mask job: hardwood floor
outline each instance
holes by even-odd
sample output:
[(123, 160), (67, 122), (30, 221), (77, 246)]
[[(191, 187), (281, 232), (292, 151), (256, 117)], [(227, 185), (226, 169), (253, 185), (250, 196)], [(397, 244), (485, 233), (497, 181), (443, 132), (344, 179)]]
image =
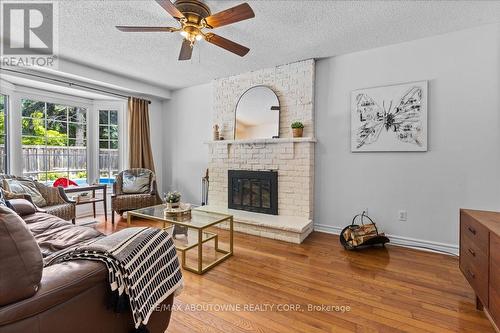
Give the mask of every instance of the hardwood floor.
[[(296, 245), (235, 232), (235, 255), (202, 276), (184, 271), (185, 287), (182, 293), (175, 301), (176, 308), (173, 313), (168, 332), (267, 332), (271, 333), (294, 332), (314, 333), (325, 332), (465, 332), (484, 333), (495, 332), (484, 314), (475, 310), (473, 293), (458, 269), (458, 258), (392, 246), (356, 252), (347, 252), (339, 245), (338, 236), (315, 232), (302, 244)], [(126, 227), (126, 221), (118, 219), (115, 227), (99, 218), (97, 229), (107, 233)], [(316, 305), (347, 306), (351, 309), (344, 312), (321, 308), (310, 311), (308, 304)], [(262, 311), (252, 311), (244, 306), (260, 306)], [(296, 304), (300, 306), (293, 311), (285, 307)], [(264, 310), (264, 304), (274, 305), (273, 309)], [(136, 225), (146, 225), (151, 223), (136, 221)], [(225, 307), (233, 307), (235, 311), (223, 311)]]

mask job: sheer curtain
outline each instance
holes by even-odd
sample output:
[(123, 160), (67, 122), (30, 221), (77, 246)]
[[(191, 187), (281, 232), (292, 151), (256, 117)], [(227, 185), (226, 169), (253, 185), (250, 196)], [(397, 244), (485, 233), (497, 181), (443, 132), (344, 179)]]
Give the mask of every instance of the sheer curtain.
[(129, 97), (128, 102), (129, 134), (129, 160), (130, 168), (145, 168), (155, 172), (153, 157), (151, 148), (150, 137), (149, 111), (148, 108), (149, 102), (145, 100), (133, 97)]

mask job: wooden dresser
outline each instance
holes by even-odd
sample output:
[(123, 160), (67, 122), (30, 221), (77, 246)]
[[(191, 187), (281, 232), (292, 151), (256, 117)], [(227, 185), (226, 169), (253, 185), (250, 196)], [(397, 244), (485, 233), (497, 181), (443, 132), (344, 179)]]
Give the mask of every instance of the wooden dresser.
[(476, 306), (479, 310), (484, 309), (488, 317), (493, 323), (498, 333), (500, 325), (500, 212), (494, 212), (460, 209), (460, 269), (468, 281), (475, 292), (476, 296)]

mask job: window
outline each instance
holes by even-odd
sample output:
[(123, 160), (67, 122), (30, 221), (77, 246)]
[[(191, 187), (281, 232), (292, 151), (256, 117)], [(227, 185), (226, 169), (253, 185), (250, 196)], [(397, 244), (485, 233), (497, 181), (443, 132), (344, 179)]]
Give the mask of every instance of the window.
[(7, 117), (8, 109), (7, 111), (8, 101), (8, 97), (5, 95), (0, 95), (0, 173), (7, 173), (8, 158), (7, 153), (8, 149), (7, 142)]
[(80, 184), (87, 183), (87, 108), (63, 105), (27, 99), (23, 99), (21, 103), (22, 117), (22, 151), (24, 164), (23, 169), (23, 174), (37, 179), (44, 182), (51, 183), (57, 178), (66, 177)]
[(119, 163), (119, 157), (118, 142), (119, 138), (118, 133), (118, 110), (100, 110), (99, 113), (99, 183), (110, 184), (114, 182), (115, 177), (118, 173)]

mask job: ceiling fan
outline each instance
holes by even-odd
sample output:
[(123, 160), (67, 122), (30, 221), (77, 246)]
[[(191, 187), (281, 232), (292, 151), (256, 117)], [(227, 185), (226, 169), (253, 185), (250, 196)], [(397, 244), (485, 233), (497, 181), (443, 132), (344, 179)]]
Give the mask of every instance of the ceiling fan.
[(191, 58), (193, 47), (196, 41), (204, 39), (208, 42), (225, 49), (242, 57), (246, 55), (250, 49), (246, 47), (211, 32), (205, 32), (204, 29), (212, 29), (227, 25), (255, 17), (255, 15), (251, 7), (246, 3), (241, 4), (212, 15), (208, 6), (199, 0), (178, 0), (174, 3), (168, 0), (155, 0), (161, 7), (180, 23), (180, 28), (168, 27), (130, 26), (116, 26), (117, 29), (123, 32), (179, 32), (184, 37), (179, 56), (179, 60), (188, 60)]

